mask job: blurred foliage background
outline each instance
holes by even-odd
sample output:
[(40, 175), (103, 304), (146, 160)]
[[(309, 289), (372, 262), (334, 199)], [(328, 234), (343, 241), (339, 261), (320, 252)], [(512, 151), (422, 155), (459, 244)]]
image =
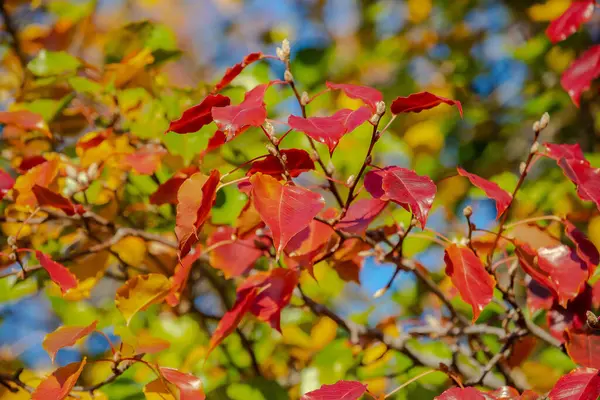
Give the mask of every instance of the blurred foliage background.
[[(393, 98), (424, 90), (461, 101), (466, 112), (463, 120), (449, 107), (399, 117), (376, 147), (374, 164), (407, 166), (438, 181), (438, 195), (429, 226), (448, 235), (464, 235), (465, 224), (454, 216), (467, 204), (474, 206), (477, 227), (493, 227), (494, 205), (460, 178), (449, 178), (458, 164), (511, 190), (517, 180), (518, 168), (529, 150), (532, 122), (548, 111), (553, 119), (542, 141), (579, 143), (593, 165), (599, 166), (600, 103), (597, 85), (584, 94), (578, 109), (560, 86), (560, 75), (579, 54), (600, 39), (599, 13), (580, 32), (553, 46), (543, 33), (549, 21), (563, 13), (570, 0), (174, 0), (4, 0), (0, 52), (0, 108), (9, 110), (28, 109), (42, 115), (60, 141), (53, 150), (46, 141), (31, 140), (21, 148), (3, 146), (3, 167), (21, 158), (55, 150), (75, 158), (74, 143), (83, 135), (109, 124), (117, 108), (122, 129), (130, 131), (132, 139), (114, 143), (113, 150), (136, 145), (136, 140), (164, 145), (169, 152), (158, 175), (162, 181), (177, 169), (196, 162), (211, 134), (208, 130), (184, 136), (163, 132), (188, 107), (200, 101), (227, 68), (255, 50), (271, 55), (285, 37), (292, 42), (292, 71), (301, 89), (313, 95), (325, 89), (325, 80), (373, 86), (382, 91), (389, 104)], [(135, 321), (134, 330), (144, 330), (172, 342), (171, 349), (159, 355), (162, 363), (184, 368), (203, 377), (209, 398), (256, 399), (288, 398), (283, 386), (298, 394), (352, 375), (368, 383), (374, 392), (419, 373), (407, 359), (374, 348), (358, 362), (346, 339), (336, 337), (337, 327), (331, 319), (316, 319), (293, 307), (283, 313), (283, 337), (260, 323), (251, 323), (257, 354), (269, 376), (258, 378), (244, 377), (250, 361), (236, 335), (227, 339), (228, 356), (219, 350), (204, 365), (202, 357), (209, 336), (194, 318), (149, 311)], [(0, 337), (2, 362), (45, 370), (50, 362), (40, 345), (43, 336), (61, 324), (86, 323), (98, 318), (108, 334), (114, 335), (115, 308), (110, 294), (116, 284), (102, 281), (89, 293), (71, 301), (54, 296), (56, 287), (37, 294), (37, 279), (21, 281), (0, 279)], [(346, 283), (327, 264), (315, 267), (321, 286), (308, 278), (302, 282), (308, 294), (334, 305), (357, 322), (380, 323), (387, 317), (408, 321), (412, 318), (438, 317), (436, 308), (419, 297), (419, 287), (410, 276), (401, 276), (387, 295), (375, 300), (371, 295), (387, 281), (395, 268), (367, 261), (360, 272), (360, 284)], [(600, 218), (576, 198), (573, 186), (551, 162), (539, 161), (519, 196), (515, 216), (546, 214), (566, 215), (586, 228), (593, 241), (600, 247)], [(173, 213), (168, 207), (149, 217), (140, 206), (157, 187), (150, 178), (131, 174), (123, 189), (130, 222), (158, 232), (173, 230)], [(225, 172), (265, 151), (262, 133), (251, 131), (204, 158), (202, 170), (218, 168)], [(365, 125), (342, 140), (332, 160), (336, 167), (336, 178), (343, 180), (360, 168), (371, 132)], [(548, 349), (523, 367), (525, 375), (542, 391), (573, 365), (557, 349)], [(250, 65), (226, 92), (236, 104), (247, 90), (270, 79), (281, 79), (284, 71), (281, 63), (266, 61)], [(221, 193), (212, 217), (212, 224), (232, 224), (245, 202), (245, 196), (231, 186)], [(126, 376), (102, 390), (111, 399), (138, 399), (147, 372), (133, 368)], [(443, 249), (409, 237), (409, 252), (434, 273), (441, 270)], [(284, 121), (290, 113), (300, 114), (298, 105), (288, 91), (269, 90), (266, 99), (272, 117)], [(432, 398), (446, 383), (445, 376), (433, 374), (399, 393), (397, 398)], [(105, 185), (89, 192), (90, 202), (110, 215), (119, 181), (104, 176)], [(340, 94), (323, 94), (308, 107), (312, 116), (359, 104)], [(107, 350), (104, 341), (94, 335), (83, 348), (59, 351), (59, 365), (79, 359), (81, 353), (99, 354)], [(201, 311), (217, 316), (224, 311), (211, 289), (201, 286), (193, 304)], [(113, 250), (138, 265), (150, 250), (133, 239)], [(49, 233), (37, 237), (36, 245), (50, 253), (60, 251), (68, 242)], [(286, 140), (286, 147), (305, 146), (304, 137), (293, 132)], [(82, 165), (103, 160), (107, 153), (97, 153), (82, 161)], [(382, 217), (408, 222), (405, 211)], [(308, 186), (320, 177), (308, 174), (300, 179)], [(432, 352), (448, 353), (447, 347), (432, 344)], [(6, 236), (15, 228), (6, 223), (1, 227)], [(86, 68), (86, 77), (75, 72)]]

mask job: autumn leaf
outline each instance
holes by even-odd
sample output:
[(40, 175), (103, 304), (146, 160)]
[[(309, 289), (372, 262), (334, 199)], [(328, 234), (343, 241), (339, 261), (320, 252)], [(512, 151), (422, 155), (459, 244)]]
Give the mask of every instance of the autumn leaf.
[(216, 84), (213, 90), (213, 93), (219, 92), (241, 73), (246, 66), (263, 58), (263, 53), (259, 52), (254, 52), (256, 53), (251, 53), (244, 57), (243, 61), (227, 69), (224, 75), (220, 81)]
[(356, 85), (350, 84), (338, 84), (330, 82), (326, 82), (327, 87), (332, 90), (341, 90), (349, 97), (354, 99), (358, 99), (362, 101), (371, 108), (372, 112), (377, 112), (377, 103), (383, 101), (383, 97), (382, 93), (375, 89), (367, 86)]
[(594, 334), (569, 332), (567, 341), (566, 342), (566, 348), (569, 355), (573, 361), (582, 366), (591, 368), (600, 369), (600, 336)]
[(489, 181), (474, 174), (470, 173), (457, 166), (457, 170), (460, 175), (468, 178), (472, 184), (484, 191), (487, 196), (495, 201), (497, 210), (496, 219), (497, 219), (503, 214), (510, 204), (512, 200), (512, 195), (499, 187), (496, 183)]
[[(296, 177), (303, 172), (314, 170), (315, 166), (313, 161), (310, 156), (305, 150), (299, 149), (282, 149), (280, 152), (282, 158), (285, 162), (286, 168), (291, 177)], [(248, 177), (258, 172), (280, 179), (284, 176), (284, 169), (278, 157), (271, 155), (269, 155), (261, 160), (255, 161), (251, 164), (251, 168), (247, 172)]]
[(205, 395), (202, 386), (201, 380), (193, 375), (181, 372), (172, 368), (160, 367), (159, 370), (161, 375), (170, 383), (176, 386), (179, 390), (180, 396), (180, 400), (205, 400)]
[(85, 357), (82, 361), (72, 363), (57, 369), (48, 377), (42, 381), (31, 395), (32, 400), (65, 400), (75, 385), (86, 363)]
[(589, 201), (593, 201), (599, 210), (600, 208), (600, 169), (593, 168), (584, 162), (583, 161), (561, 158), (558, 163), (566, 177), (572, 181), (577, 186), (577, 194), (582, 200)]
[(157, 189), (150, 197), (150, 203), (155, 205), (170, 204), (177, 204), (177, 194), (179, 189), (186, 179), (200, 170), (195, 166), (189, 166), (191, 167), (184, 168), (176, 172), (171, 178), (159, 185)]
[(597, 369), (587, 368), (579, 368), (560, 378), (556, 383), (548, 395), (548, 400), (596, 400), (600, 395), (600, 374)]
[(364, 234), (371, 222), (384, 210), (388, 203), (389, 202), (378, 199), (360, 199), (352, 203), (348, 209), (344, 217), (336, 224), (336, 228), (347, 233), (360, 235)]
[(579, 230), (568, 220), (563, 220), (565, 227), (565, 234), (575, 245), (576, 251), (579, 258), (587, 263), (588, 267), (588, 279), (592, 276), (598, 264), (600, 264), (600, 255), (596, 247), (584, 233)]
[(47, 161), (48, 161), (45, 157), (41, 155), (36, 155), (38, 156), (34, 156), (23, 158), (22, 160), (17, 168), (18, 172), (22, 174), (26, 173), (28, 171), (38, 165), (42, 164)]
[(27, 110), (21, 110), (17, 111), (0, 111), (0, 124), (7, 125), (3, 131), (3, 135), (8, 137), (19, 136), (20, 132), (33, 131), (39, 131), (49, 138), (52, 138), (52, 134), (49, 130), (47, 125), (42, 116)]
[(259, 239), (255, 236), (250, 236), (244, 239), (235, 237), (235, 229), (232, 227), (222, 226), (212, 233), (207, 241), (207, 245), (213, 248), (209, 255), (210, 265), (215, 268), (222, 271), (226, 279), (242, 275), (250, 270), (254, 264), (263, 253), (255, 244), (254, 241)]
[(80, 339), (90, 334), (96, 329), (97, 321), (93, 321), (89, 326), (61, 326), (54, 331), (46, 335), (42, 343), (42, 346), (49, 355), (53, 364), (57, 353), (61, 348), (72, 346)]
[(198, 260), (202, 253), (202, 247), (199, 243), (192, 252), (191, 250), (186, 256), (185, 255), (176, 266), (174, 274), (171, 279), (171, 286), (170, 293), (166, 296), (166, 301), (169, 306), (174, 307), (179, 304), (181, 294), (185, 287), (194, 262)]
[(365, 188), (373, 197), (385, 201), (390, 200), (400, 205), (408, 211), (412, 212), (423, 228), (425, 227), (429, 211), (431, 208), (436, 191), (436, 187), (432, 180), (425, 176), (420, 176), (411, 170), (395, 166), (386, 168), (379, 170), (373, 170), (366, 174), (365, 179)]
[(367, 385), (354, 381), (346, 381), (342, 380), (330, 385), (323, 385), (318, 389), (307, 393), (302, 396), (300, 400), (328, 400), (332, 399), (339, 400), (358, 400), (367, 390)]
[(76, 214), (82, 214), (86, 212), (82, 205), (75, 205), (67, 198), (44, 187), (35, 184), (32, 188), (32, 191), (36, 198), (39, 206), (47, 206), (59, 209), (65, 212), (66, 215), (72, 216)]
[(323, 255), (331, 248), (336, 245), (338, 238), (334, 231), (329, 225), (319, 221), (313, 220), (309, 226), (294, 236), (287, 245), (285, 251), (294, 262), (307, 269), (311, 275), (314, 275), (312, 268), (315, 261)]
[(12, 189), (16, 192), (16, 204), (18, 205), (34, 207), (36, 204), (36, 198), (32, 191), (33, 186), (37, 185), (46, 188), (53, 182), (57, 175), (59, 170), (59, 159), (54, 158), (31, 169), (25, 174), (18, 177)]
[(207, 352), (206, 357), (228, 336), (237, 328), (243, 317), (250, 309), (258, 294), (258, 290), (256, 288), (246, 293), (246, 296), (241, 301), (237, 302), (231, 310), (225, 313), (219, 321), (218, 325), (210, 339), (209, 348)]
[(38, 250), (39, 251), (35, 251), (37, 258), (41, 265), (48, 273), (51, 280), (59, 286), (64, 295), (68, 290), (77, 287), (77, 279), (67, 268), (55, 261), (54, 261), (47, 255)]
[(170, 131), (181, 134), (185, 134), (199, 131), (204, 126), (212, 122), (213, 120), (212, 111), (213, 107), (224, 107), (230, 105), (230, 98), (219, 94), (214, 95), (209, 95), (200, 103), (184, 111), (184, 112), (180, 118), (171, 122), (167, 131), (168, 133)]
[(256, 209), (264, 223), (268, 226), (271, 231), (275, 248), (278, 256), (288, 243), (296, 234), (305, 229), (324, 206), (325, 202), (322, 196), (307, 189), (278, 182), (275, 178), (261, 174), (255, 174), (250, 179), (252, 186), (252, 199)]
[(125, 155), (124, 162), (126, 166), (131, 168), (141, 175), (152, 175), (160, 168), (161, 158), (167, 153), (163, 150), (158, 150), (149, 148), (151, 149), (143, 149), (134, 153)]
[(600, 76), (600, 45), (594, 45), (586, 51), (576, 60), (572, 64), (563, 74), (561, 78), (561, 85), (571, 98), (574, 104), (579, 108), (581, 94), (589, 89), (593, 80)]
[(133, 317), (137, 312), (145, 310), (151, 305), (161, 303), (170, 292), (171, 286), (168, 278), (161, 274), (152, 273), (144, 275), (138, 275), (130, 279), (117, 290), (115, 301), (116, 306), (124, 317), (128, 326)]
[(514, 388), (509, 386), (503, 386), (495, 390), (487, 393), (488, 396), (495, 400), (521, 400), (520, 395), (518, 391)]
[(463, 115), (462, 104), (458, 101), (445, 98), (436, 95), (428, 92), (421, 92), (419, 93), (412, 94), (407, 97), (398, 97), (391, 103), (391, 112), (395, 115), (401, 113), (412, 112), (416, 113), (436, 107), (443, 103), (453, 106), (456, 106), (462, 118)]
[(435, 399), (440, 400), (486, 400), (486, 397), (480, 392), (476, 389), (472, 387), (468, 387), (462, 388), (454, 387), (449, 389), (444, 392), (439, 396), (435, 397)]
[(581, 25), (587, 22), (591, 19), (594, 12), (594, 0), (575, 0), (562, 15), (550, 23), (546, 30), (547, 37), (555, 44), (565, 39), (577, 31)]
[(189, 252), (191, 248), (197, 240), (199, 231), (210, 215), (210, 211), (216, 199), (216, 193), (219, 182), (220, 175), (217, 170), (213, 170), (208, 177), (200, 173), (197, 173), (189, 177), (180, 187), (177, 193), (177, 211), (175, 232), (179, 242), (179, 256), (184, 257)]
[(580, 146), (578, 143), (574, 144), (563, 144), (545, 143), (544, 146), (546, 151), (541, 153), (544, 155), (558, 162), (563, 158), (567, 160), (574, 160), (583, 162), (588, 165), (590, 164), (586, 159)]
[(472, 321), (475, 322), (483, 309), (491, 300), (493, 296), (493, 290), (495, 286), (495, 279), (488, 274), (481, 260), (467, 247), (452, 244), (445, 249), (444, 261), (446, 265), (445, 274), (451, 278), (452, 282), (459, 292), (463, 300), (472, 306), (473, 316)]
[(0, 169), (0, 200), (2, 200), (7, 193), (11, 190), (15, 183), (15, 180), (7, 173), (4, 170)]
[(342, 137), (355, 129), (371, 117), (371, 113), (367, 107), (362, 107), (357, 110), (343, 109), (328, 117), (314, 117), (306, 118), (290, 115), (288, 119), (288, 124), (292, 129), (303, 132), (314, 140), (327, 145), (330, 154), (332, 154)]
[(276, 268), (269, 272), (263, 272), (255, 274), (247, 278), (237, 289), (237, 297), (236, 304), (245, 301), (246, 297), (250, 296), (255, 292), (257, 293), (255, 298), (250, 304), (248, 311), (255, 315), (259, 319), (270, 324), (272, 328), (281, 332), (280, 323), (280, 318), (281, 310), (287, 306), (291, 299), (293, 291), (298, 282), (298, 274), (295, 270), (280, 268)]

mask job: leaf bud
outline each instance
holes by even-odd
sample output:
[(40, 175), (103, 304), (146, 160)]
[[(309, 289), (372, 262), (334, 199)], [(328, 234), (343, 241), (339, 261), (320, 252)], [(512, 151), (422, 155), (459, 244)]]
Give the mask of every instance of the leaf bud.
[(13, 235), (7, 237), (7, 244), (12, 247), (16, 245), (16, 240), (15, 236), (11, 236)]
[(384, 114), (386, 110), (386, 105), (384, 101), (380, 101), (376, 103), (376, 113), (380, 116)]
[(286, 59), (289, 58), (291, 50), (290, 43), (288, 39), (286, 38), (282, 40), (281, 50), (284, 55), (285, 55)]
[(466, 206), (463, 210), (463, 214), (466, 218), (470, 218), (472, 216), (473, 212), (473, 210), (471, 206)]
[(278, 59), (282, 61), (286, 61), (286, 59), (283, 50), (279, 47), (277, 47), (276, 50), (276, 54)]
[(275, 132), (275, 130), (273, 126), (270, 122), (266, 121), (264, 125), (265, 130), (269, 136), (273, 136)]
[(535, 121), (533, 125), (533, 131), (536, 133), (540, 132), (541, 128), (540, 127), (540, 123), (539, 121)]
[(378, 289), (374, 294), (373, 297), (375, 299), (382, 297), (387, 291), (387, 289), (386, 287)]
[(87, 174), (84, 172), (80, 172), (77, 176), (77, 182), (83, 185), (87, 184), (89, 182)]
[(377, 113), (372, 115), (369, 121), (372, 125), (376, 125), (379, 121), (381, 117), (381, 115), (377, 114)]
[(591, 329), (597, 329), (599, 323), (598, 318), (593, 312), (588, 310), (586, 313), (587, 321), (587, 323)]
[(294, 79), (292, 74), (290, 70), (286, 70), (284, 74), (284, 80), (287, 82), (292, 82)]
[(355, 179), (355, 175), (351, 175), (347, 178), (346, 182), (346, 186), (351, 187), (354, 183)]
[(98, 163), (92, 163), (89, 167), (87, 173), (88, 177), (92, 179), (95, 178), (98, 171)]
[(274, 156), (277, 156), (277, 151), (275, 147), (269, 144), (265, 146), (267, 147), (266, 148), (269, 153)]
[(526, 164), (525, 162), (521, 162), (519, 167), (519, 171), (522, 176), (525, 172), (526, 168)]
[(539, 122), (540, 124), (540, 130), (541, 130), (545, 129), (548, 125), (550, 121), (550, 117), (548, 112), (545, 112), (542, 116)]
[(65, 170), (67, 177), (74, 179), (77, 179), (77, 173), (78, 175), (77, 169), (73, 166), (69, 164), (68, 163), (65, 167)]
[(302, 105), (305, 106), (310, 102), (310, 98), (307, 92), (305, 90), (301, 95), (301, 100), (300, 100)]
[(416, 218), (412, 218), (411, 221), (410, 225), (413, 226), (417, 226), (418, 224), (418, 222)]
[(538, 151), (539, 147), (539, 142), (535, 141), (532, 145), (530, 149), (530, 153), (536, 153)]
[(8, 256), (9, 260), (13, 262), (16, 261), (16, 254), (14, 253), (10, 253)]

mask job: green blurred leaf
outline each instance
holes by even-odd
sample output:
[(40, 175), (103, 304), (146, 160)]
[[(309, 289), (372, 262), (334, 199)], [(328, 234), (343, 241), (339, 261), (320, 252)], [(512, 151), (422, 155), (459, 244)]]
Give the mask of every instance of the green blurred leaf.
[(35, 75), (39, 77), (45, 77), (70, 73), (74, 73), (82, 65), (78, 59), (63, 51), (55, 52), (42, 49), (34, 59), (28, 63), (27, 68)]

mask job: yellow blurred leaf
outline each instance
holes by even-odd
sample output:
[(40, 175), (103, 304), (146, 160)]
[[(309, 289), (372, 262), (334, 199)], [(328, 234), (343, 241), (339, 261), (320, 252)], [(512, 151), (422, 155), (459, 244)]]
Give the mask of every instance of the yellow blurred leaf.
[(444, 145), (444, 136), (438, 122), (434, 120), (427, 120), (420, 122), (413, 125), (407, 130), (404, 136), (405, 141), (415, 152), (421, 150), (432, 153), (438, 153)]
[(323, 317), (311, 328), (312, 347), (317, 351), (322, 349), (333, 340), (335, 339), (337, 331), (337, 324), (331, 319), (327, 317)]
[(170, 284), (169, 280), (166, 276), (159, 274), (149, 274), (145, 275), (139, 275), (132, 278), (117, 290), (115, 301), (116, 305), (128, 324), (137, 312), (145, 310), (151, 305), (161, 303), (170, 291)]
[(111, 250), (117, 253), (122, 260), (129, 265), (135, 266), (139, 266), (143, 263), (147, 250), (145, 241), (141, 238), (133, 236), (127, 236), (111, 247)]
[(552, 368), (551, 366), (532, 361), (527, 361), (523, 363), (521, 368), (533, 390), (542, 393), (547, 392), (552, 389), (557, 380), (561, 377), (561, 373), (557, 370)]
[(545, 21), (550, 21), (555, 19), (559, 17), (569, 6), (572, 0), (549, 0), (545, 3), (541, 4), (536, 4), (530, 7), (527, 11), (530, 18), (534, 21), (540, 22)]
[(559, 46), (553, 46), (548, 52), (545, 57), (546, 62), (551, 69), (559, 73), (563, 72), (569, 67), (575, 56), (575, 50), (568, 48), (562, 48)]
[(32, 191), (33, 186), (36, 184), (43, 187), (48, 187), (54, 180), (58, 173), (60, 164), (58, 158), (53, 158), (29, 170), (25, 174), (18, 177), (13, 188), (16, 194), (16, 204), (22, 206), (36, 207), (37, 201), (35, 196)]
[(367, 348), (364, 353), (363, 362), (366, 366), (367, 365), (379, 360), (383, 356), (387, 350), (387, 346), (383, 343), (376, 343)]
[(590, 239), (594, 244), (597, 248), (600, 248), (600, 216), (596, 216), (592, 218), (591, 219), (588, 226), (588, 234)]
[(312, 341), (311, 337), (298, 326), (294, 324), (290, 324), (288, 325), (283, 325), (281, 326), (283, 338), (283, 342), (286, 344), (300, 347), (309, 348), (312, 346)]
[(169, 389), (167, 385), (163, 379), (156, 379), (145, 385), (143, 391), (145, 396), (147, 400), (178, 400), (173, 394), (175, 392), (171, 389)]
[(418, 23), (422, 22), (428, 18), (431, 12), (432, 8), (432, 0), (408, 0), (409, 20), (414, 23)]
[(120, 64), (110, 64), (106, 66), (106, 71), (103, 80), (105, 84), (111, 83), (112, 82), (117, 89), (122, 87), (144, 70), (146, 66), (151, 64), (154, 60), (151, 49), (145, 48), (134, 55), (125, 59)]

